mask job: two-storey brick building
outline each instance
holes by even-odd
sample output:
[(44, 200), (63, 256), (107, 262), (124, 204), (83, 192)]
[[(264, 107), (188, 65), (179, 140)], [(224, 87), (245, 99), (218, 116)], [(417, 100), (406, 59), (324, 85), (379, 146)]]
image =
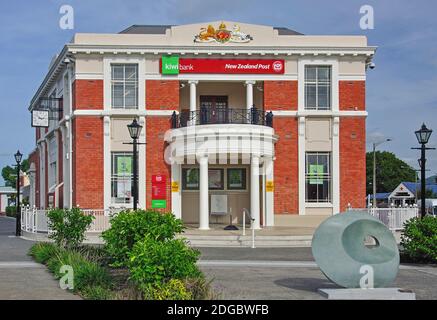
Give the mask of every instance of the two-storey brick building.
[[(365, 207), (365, 91), (366, 71), (376, 49), (369, 46), (365, 36), (309, 36), (284, 28), (220, 21), (210, 23), (175, 26), (133, 26), (117, 34), (76, 34), (53, 62), (49, 71), (30, 104), (36, 127), (36, 150), (30, 155), (36, 169), (34, 180), (34, 204), (42, 209), (50, 206), (101, 209), (132, 207), (132, 146), (124, 143), (131, 141), (127, 127), (135, 117), (142, 126), (138, 158), (139, 207), (163, 206), (188, 223), (198, 224), (201, 229), (208, 229), (210, 222), (228, 222), (230, 214), (235, 222), (241, 222), (243, 208), (248, 208), (257, 226), (285, 225), (291, 216), (328, 216), (344, 210), (349, 204), (354, 207)], [(49, 121), (45, 122), (45, 110), (49, 110)]]

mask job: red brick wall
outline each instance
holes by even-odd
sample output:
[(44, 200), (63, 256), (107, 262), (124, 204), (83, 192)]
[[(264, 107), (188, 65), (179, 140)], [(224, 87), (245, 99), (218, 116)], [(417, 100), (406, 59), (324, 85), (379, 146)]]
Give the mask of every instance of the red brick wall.
[[(297, 122), (297, 118), (291, 117), (284, 117), (274, 116), (273, 121), (275, 133), (279, 136), (278, 141), (275, 146), (275, 153), (276, 159), (274, 163), (274, 210), (275, 214), (289, 213), (294, 214), (298, 214), (298, 136), (297, 132), (298, 128)], [(265, 110), (297, 110), (298, 106), (298, 81), (264, 81), (264, 106)]]
[[(58, 139), (58, 161), (57, 165), (58, 173), (58, 185), (62, 183), (64, 181), (63, 178), (63, 147), (62, 136), (62, 132), (63, 131), (59, 130)], [(63, 208), (63, 187), (62, 185), (59, 189), (58, 200), (58, 204), (59, 208)]]
[(37, 148), (36, 150), (32, 152), (29, 156), (29, 162), (30, 166), (33, 162), (36, 172), (35, 170), (35, 175), (34, 182), (35, 184), (34, 191), (35, 192), (34, 197), (35, 205), (38, 209), (40, 206), (40, 200), (39, 196), (40, 184), (40, 174), (39, 157), (39, 153)]
[(179, 81), (175, 80), (146, 80), (146, 109), (153, 110), (179, 110)]
[(152, 175), (162, 174), (166, 176), (167, 188), (167, 209), (171, 210), (171, 192), (170, 185), (171, 173), (170, 166), (166, 164), (164, 157), (164, 152), (167, 144), (164, 140), (164, 135), (166, 130), (170, 129), (170, 117), (165, 117), (158, 116), (154, 117), (147, 117), (146, 122), (146, 196), (146, 204), (147, 208), (151, 207), (151, 185)]
[(275, 147), (275, 153), (276, 159), (274, 163), (274, 210), (275, 214), (289, 213), (294, 214), (298, 214), (298, 120), (294, 117), (274, 117), (273, 121), (274, 125), (275, 134), (279, 136), (279, 139)]
[(45, 169), (44, 173), (45, 173), (43, 178), (46, 180), (44, 180), (45, 182), (44, 184), (45, 188), (45, 205), (44, 203), (45, 208), (48, 208), (49, 203), (48, 198), (49, 194), (48, 193), (49, 188), (48, 185), (48, 145), (46, 142), (44, 150), (45, 154), (44, 158), (45, 160)]
[(103, 119), (99, 117), (78, 117), (73, 120), (73, 206), (79, 205), (81, 208), (98, 209), (103, 208), (103, 173), (104, 167), (103, 158), (104, 154), (103, 147)]
[(298, 106), (298, 81), (264, 81), (264, 106), (265, 110), (297, 110)]
[(74, 80), (72, 88), (73, 106), (73, 110), (77, 110), (80, 109), (84, 110), (89, 109), (103, 109), (103, 80)]
[(339, 140), (340, 146), (340, 210), (344, 212), (349, 202), (353, 208), (364, 208), (366, 203), (365, 199), (366, 193), (366, 156), (365, 117), (342, 117), (340, 120), (340, 135)]
[(339, 81), (339, 106), (340, 110), (351, 111), (357, 110), (358, 111), (365, 111), (365, 81)]

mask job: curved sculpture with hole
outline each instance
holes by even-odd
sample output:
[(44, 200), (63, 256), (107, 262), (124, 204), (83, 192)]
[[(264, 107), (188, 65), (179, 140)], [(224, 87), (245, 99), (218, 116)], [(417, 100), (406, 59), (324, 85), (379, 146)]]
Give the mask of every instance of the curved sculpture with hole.
[[(345, 213), (334, 215), (323, 222), (315, 232), (312, 241), (312, 253), (319, 267), (328, 279), (342, 287), (349, 288), (361, 288), (360, 281), (366, 274), (365, 270), (373, 270), (373, 288), (384, 287), (393, 282), (397, 275), (399, 268), (399, 251), (393, 234), (384, 224), (364, 211), (350, 211)], [(366, 245), (365, 240), (366, 238), (375, 240), (373, 246)]]

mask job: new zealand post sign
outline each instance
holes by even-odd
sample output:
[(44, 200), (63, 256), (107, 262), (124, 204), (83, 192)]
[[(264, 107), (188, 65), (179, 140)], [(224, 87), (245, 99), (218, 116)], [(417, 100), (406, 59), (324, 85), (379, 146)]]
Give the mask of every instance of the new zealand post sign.
[(152, 178), (152, 208), (166, 208), (166, 176), (162, 175), (153, 175)]
[(285, 60), (277, 59), (203, 59), (179, 58), (178, 56), (163, 56), (160, 61), (160, 70), (162, 75), (193, 74), (199, 73), (220, 74), (284, 74), (285, 68)]

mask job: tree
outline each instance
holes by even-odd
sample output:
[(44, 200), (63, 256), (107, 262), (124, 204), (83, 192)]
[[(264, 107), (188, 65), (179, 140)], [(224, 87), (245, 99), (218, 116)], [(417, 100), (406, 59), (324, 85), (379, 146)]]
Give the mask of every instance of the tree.
[[(398, 158), (393, 153), (385, 151), (377, 151), (376, 154), (376, 192), (392, 192), (401, 182), (405, 181), (414, 182), (416, 177), (416, 173), (414, 169), (406, 163)], [(366, 155), (366, 185), (367, 194), (373, 194), (373, 152), (368, 152)]]
[[(3, 178), (5, 182), (5, 186), (16, 187), (16, 178), (17, 180), (16, 173), (16, 166), (10, 166), (8, 165), (3, 168), (1, 173)], [(28, 159), (24, 159), (21, 164), (21, 170), (22, 172), (26, 172), (29, 170), (30, 164)]]

